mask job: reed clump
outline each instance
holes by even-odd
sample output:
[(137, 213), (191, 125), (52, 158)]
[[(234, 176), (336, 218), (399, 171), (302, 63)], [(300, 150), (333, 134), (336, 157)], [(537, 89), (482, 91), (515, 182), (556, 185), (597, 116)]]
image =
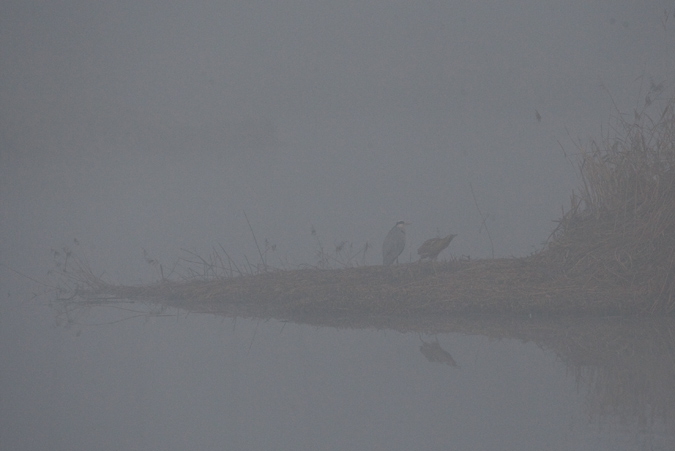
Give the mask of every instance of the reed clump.
[(653, 111), (655, 106), (646, 104), (642, 111), (635, 111), (631, 122), (618, 115), (611, 133), (602, 140), (580, 148), (579, 170), (582, 182), (580, 191), (572, 195), (570, 208), (562, 217), (546, 248), (538, 257), (543, 260), (560, 265), (565, 277), (582, 285), (598, 289), (620, 287), (632, 292), (641, 305), (641, 309), (653, 313), (672, 313), (675, 309), (675, 150), (675, 98), (671, 98), (654, 118), (646, 111)]

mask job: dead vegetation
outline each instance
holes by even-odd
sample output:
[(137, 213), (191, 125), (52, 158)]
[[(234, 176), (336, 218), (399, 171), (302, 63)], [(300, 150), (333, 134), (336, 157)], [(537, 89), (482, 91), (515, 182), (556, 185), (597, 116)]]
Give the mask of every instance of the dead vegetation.
[[(319, 247), (318, 264), (307, 269), (277, 270), (267, 263), (267, 254), (275, 248), (267, 240), (262, 248), (254, 236), (260, 262), (239, 268), (222, 247), (205, 258), (189, 253), (187, 268), (180, 277), (165, 277), (162, 269), (159, 283), (140, 286), (127, 286), (107, 283), (72, 257), (61, 302), (65, 310), (124, 299), (232, 316), (271, 318), (337, 326), (390, 317), (403, 318), (458, 314), (543, 315), (672, 314), (675, 309), (675, 166), (675, 99), (670, 99), (654, 118), (646, 112), (655, 110), (656, 101), (635, 114), (630, 122), (618, 117), (612, 132), (602, 140), (580, 148), (579, 166), (582, 184), (542, 252), (523, 258), (421, 262), (388, 267), (362, 266), (369, 245), (355, 251), (344, 243), (337, 244), (335, 258), (327, 253), (314, 231)], [(399, 324), (397, 329), (407, 329), (406, 324)]]
[(566, 277), (580, 285), (603, 291), (620, 287), (638, 297), (641, 311), (652, 313), (673, 313), (675, 306), (673, 278), (675, 272), (675, 100), (671, 99), (653, 118), (646, 111), (655, 111), (647, 103), (642, 111), (635, 111), (633, 120), (629, 122), (619, 117), (611, 134), (600, 142), (593, 142), (581, 152), (579, 168), (583, 185), (579, 193), (572, 196), (570, 209), (564, 214), (546, 249), (538, 256), (541, 261), (560, 266)]

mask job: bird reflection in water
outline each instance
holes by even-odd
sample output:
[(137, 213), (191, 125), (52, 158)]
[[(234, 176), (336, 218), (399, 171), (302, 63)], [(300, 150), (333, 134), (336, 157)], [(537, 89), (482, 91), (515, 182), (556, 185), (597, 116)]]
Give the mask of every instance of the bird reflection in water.
[(420, 340), (422, 341), (422, 345), (420, 347), (421, 352), (429, 362), (436, 362), (445, 364), (454, 367), (459, 367), (451, 355), (451, 354), (444, 350), (440, 345), (437, 338), (434, 342), (425, 342), (420, 335)]

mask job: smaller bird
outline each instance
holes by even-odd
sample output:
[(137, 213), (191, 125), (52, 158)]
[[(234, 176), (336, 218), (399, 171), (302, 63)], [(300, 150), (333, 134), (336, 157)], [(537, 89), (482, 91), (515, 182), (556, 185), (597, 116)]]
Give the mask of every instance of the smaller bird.
[(399, 256), (405, 247), (405, 226), (409, 225), (403, 221), (398, 221), (394, 227), (389, 231), (384, 240), (382, 249), (383, 259), (383, 265), (388, 266), (398, 259)]
[(457, 236), (456, 234), (451, 234), (443, 238), (433, 238), (426, 241), (420, 246), (417, 252), (420, 257), (420, 260), (427, 258), (430, 260), (436, 260), (438, 256), (444, 249), (448, 247), (453, 238)]

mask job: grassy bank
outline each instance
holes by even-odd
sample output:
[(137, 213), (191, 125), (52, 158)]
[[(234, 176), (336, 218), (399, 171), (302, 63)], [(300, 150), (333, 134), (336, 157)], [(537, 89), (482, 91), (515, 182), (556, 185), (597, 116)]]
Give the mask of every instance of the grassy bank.
[(261, 264), (244, 273), (226, 256), (215, 254), (207, 259), (197, 259), (187, 275), (175, 280), (163, 277), (160, 282), (143, 286), (124, 286), (109, 283), (96, 276), (81, 262), (64, 269), (65, 281), (60, 302), (66, 313), (72, 308), (116, 302), (125, 299), (233, 316), (283, 319), (313, 322), (339, 322), (341, 318), (364, 316), (368, 317), (453, 314), (545, 315), (672, 314), (675, 309), (675, 100), (671, 99), (658, 111), (654, 104), (632, 114), (630, 121), (618, 116), (611, 132), (601, 140), (579, 147), (580, 189), (572, 195), (570, 205), (543, 250), (531, 256), (520, 258), (414, 263), (390, 267), (352, 267), (327, 270), (323, 264), (311, 269), (276, 270), (269, 267), (260, 251)]

